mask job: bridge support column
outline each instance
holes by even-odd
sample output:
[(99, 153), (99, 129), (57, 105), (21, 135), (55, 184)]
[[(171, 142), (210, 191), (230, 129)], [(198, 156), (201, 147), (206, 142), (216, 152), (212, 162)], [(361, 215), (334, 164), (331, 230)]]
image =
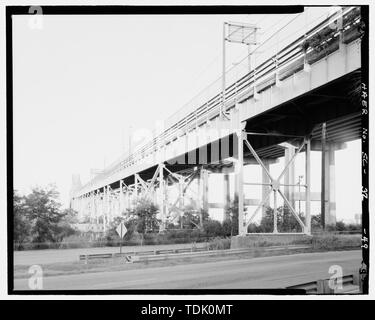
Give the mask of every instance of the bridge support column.
[(99, 225), (99, 218), (100, 214), (99, 205), (99, 201), (98, 190), (95, 194), (95, 208), (96, 220), (96, 224)]
[(160, 205), (161, 225), (160, 224), (159, 232), (163, 232), (166, 228), (166, 217), (167, 213), (166, 202), (166, 185), (164, 179), (164, 164), (160, 164), (159, 167), (159, 185)]
[(201, 170), (202, 184), (202, 208), (204, 212), (208, 213), (209, 206), (208, 205), (208, 170), (203, 169)]
[(270, 202), (269, 197), (267, 197), (269, 190), (270, 187), (267, 185), (265, 184), (269, 184), (269, 178), (267, 174), (266, 169), (269, 173), (270, 167), (270, 162), (268, 161), (263, 161), (265, 168), (262, 167), (262, 199), (263, 203), (262, 210), (262, 217), (265, 217), (266, 215), (266, 211), (270, 206)]
[[(286, 197), (294, 208), (295, 208), (295, 201), (293, 196), (295, 191), (295, 186), (291, 186), (296, 184), (295, 175), (295, 162), (291, 163), (289, 167), (288, 167), (284, 176), (284, 184), (286, 185), (284, 191)], [(288, 166), (287, 165), (293, 157), (295, 153), (295, 147), (289, 144), (288, 145), (285, 150), (285, 166)]]
[(325, 153), (325, 162), (324, 164), (325, 168), (324, 173), (325, 171), (325, 195), (324, 197), (325, 201), (324, 205), (325, 205), (325, 226), (332, 225), (336, 225), (336, 214), (335, 191), (335, 148), (334, 144), (328, 144)]
[(238, 158), (236, 164), (235, 172), (236, 178), (236, 194), (235, 196), (238, 200), (238, 231), (240, 236), (246, 235), (247, 231), (244, 225), (244, 213), (245, 215), (244, 209), (243, 174), (243, 143), (246, 138), (246, 134), (242, 130), (237, 133), (237, 142)]
[(203, 227), (202, 207), (202, 200), (201, 196), (202, 196), (201, 190), (201, 186), (202, 172), (201, 168), (198, 168), (199, 172), (197, 176), (197, 192), (196, 203), (199, 215), (199, 228), (201, 228)]
[(224, 220), (230, 219), (230, 214), (229, 210), (231, 205), (230, 188), (230, 177), (228, 173), (224, 173), (224, 199), (225, 203), (224, 208)]
[(311, 197), (311, 149), (311, 143), (310, 138), (307, 138), (305, 142), (306, 142), (305, 147), (305, 179), (306, 187), (305, 185), (306, 190), (305, 213), (305, 228), (304, 232), (307, 234), (311, 234), (311, 205), (310, 201)]
[(183, 226), (183, 216), (184, 212), (183, 211), (185, 203), (184, 199), (185, 195), (184, 188), (184, 183), (183, 179), (180, 179), (179, 183), (178, 181), (179, 193), (179, 209), (180, 227), (182, 230)]
[(112, 219), (112, 199), (111, 190), (109, 186), (107, 186), (107, 224), (111, 223)]
[(99, 189), (98, 194), (98, 203), (99, 217), (100, 223), (103, 224), (103, 229), (104, 227), (104, 208), (103, 195)]
[(134, 188), (133, 197), (134, 205), (137, 201), (138, 195), (138, 183), (137, 174), (135, 174), (134, 177)]
[(95, 194), (93, 190), (90, 194), (90, 221), (92, 224), (95, 223), (96, 210), (95, 209)]
[(123, 195), (123, 180), (120, 180), (119, 186), (120, 184), (119, 191), (119, 216), (121, 216), (124, 210)]
[(108, 217), (108, 210), (107, 191), (106, 187), (103, 187), (103, 225), (104, 233), (107, 229)]
[(85, 215), (86, 210), (85, 205), (85, 195), (83, 195), (81, 196), (80, 213), (80, 218), (83, 218)]
[(108, 185), (106, 190), (107, 206), (107, 227), (109, 227), (109, 223), (111, 222), (111, 195), (109, 186)]

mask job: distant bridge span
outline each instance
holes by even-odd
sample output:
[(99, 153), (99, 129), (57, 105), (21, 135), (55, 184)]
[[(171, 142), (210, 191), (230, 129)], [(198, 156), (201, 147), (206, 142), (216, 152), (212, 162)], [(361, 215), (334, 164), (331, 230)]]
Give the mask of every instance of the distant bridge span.
[[(326, 204), (326, 223), (335, 223), (334, 176), (332, 166), (335, 150), (345, 147), (345, 142), (361, 138), (361, 114), (358, 92), (361, 82), (361, 22), (360, 9), (356, 7), (346, 7), (313, 27), (306, 34), (275, 53), (271, 58), (254, 67), (250, 72), (226, 88), (224, 100), (220, 92), (204, 103), (184, 112), (150, 141), (134, 151), (131, 155), (115, 163), (83, 186), (73, 185), (71, 200), (72, 208), (90, 217), (93, 223), (101, 224), (105, 230), (114, 217), (133, 205), (134, 201), (140, 197), (148, 196), (159, 204), (162, 231), (169, 222), (174, 222), (183, 212), (185, 196), (193, 181), (197, 182), (198, 188), (194, 202), (198, 212), (209, 208), (207, 197), (207, 172), (220, 172), (224, 174), (227, 188), (229, 183), (227, 176), (230, 172), (235, 174), (236, 186), (235, 198), (239, 209), (239, 233), (243, 235), (257, 213), (269, 205), (271, 197), (280, 196), (299, 222), (302, 233), (310, 234), (310, 201), (321, 199), (312, 199), (310, 187), (310, 150), (321, 150), (325, 146), (327, 164), (325, 168), (326, 192), (324, 200)], [(305, 193), (297, 195), (293, 165), (295, 157), (301, 152), (306, 152)], [(263, 171), (262, 183), (243, 182), (243, 167), (247, 164), (259, 164)], [(262, 200), (244, 199), (243, 190), (244, 184), (263, 185)], [(285, 156), (285, 167), (281, 177), (271, 177), (268, 165)], [(301, 219), (294, 208), (297, 199), (306, 201), (305, 220)], [(168, 189), (176, 185), (178, 194), (172, 202), (168, 197)], [(245, 208), (250, 205), (258, 206), (254, 213), (249, 214)], [(223, 103), (229, 119), (219, 113)], [(229, 207), (230, 196), (226, 195), (224, 207)], [(277, 222), (273, 230), (277, 233)]]

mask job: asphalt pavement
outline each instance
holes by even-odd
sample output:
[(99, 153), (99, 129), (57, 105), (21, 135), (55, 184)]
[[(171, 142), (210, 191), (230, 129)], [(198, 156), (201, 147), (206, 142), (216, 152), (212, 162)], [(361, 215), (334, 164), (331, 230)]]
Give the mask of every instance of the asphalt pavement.
[[(353, 250), (345, 251), (313, 253), (305, 253), (289, 255), (218, 261), (202, 263), (182, 264), (171, 266), (127, 270), (119, 271), (86, 273), (70, 275), (50, 276), (43, 278), (43, 290), (69, 290), (134, 289), (249, 289), (280, 288), (331, 277), (329, 269), (333, 264), (341, 267), (344, 275), (357, 273), (361, 263), (361, 250)], [(14, 282), (15, 290), (28, 290), (28, 279), (16, 279)]]

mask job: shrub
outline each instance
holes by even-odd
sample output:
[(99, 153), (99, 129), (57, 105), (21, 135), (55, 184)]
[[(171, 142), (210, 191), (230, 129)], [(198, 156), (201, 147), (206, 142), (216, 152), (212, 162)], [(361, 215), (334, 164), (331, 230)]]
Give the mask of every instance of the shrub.
[(360, 248), (361, 242), (361, 235), (332, 235), (326, 234), (328, 235), (317, 235), (312, 237), (311, 243), (313, 248), (316, 249), (330, 250), (350, 248)]
[(218, 221), (214, 220), (209, 220), (203, 223), (203, 229), (207, 237), (211, 237), (222, 236), (224, 235), (223, 228), (222, 224)]
[(209, 242), (209, 250), (219, 250), (230, 249), (231, 243), (231, 242), (230, 238), (221, 238), (217, 237), (215, 238)]
[(92, 242), (91, 242), (89, 237), (80, 235), (72, 235), (64, 238), (61, 242), (59, 247), (63, 249), (78, 248), (86, 248), (91, 247), (96, 244)]
[(234, 235), (234, 227), (232, 219), (227, 219), (223, 221), (222, 226), (223, 235), (228, 237)]

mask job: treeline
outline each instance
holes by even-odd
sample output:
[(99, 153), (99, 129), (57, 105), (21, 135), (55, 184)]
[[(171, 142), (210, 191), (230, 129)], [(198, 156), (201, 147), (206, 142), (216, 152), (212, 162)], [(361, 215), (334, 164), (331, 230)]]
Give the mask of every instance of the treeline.
[(210, 218), (207, 212), (203, 210), (199, 211), (195, 210), (194, 207), (188, 205), (183, 208), (183, 214), (175, 219), (173, 223), (169, 223), (166, 227), (164, 231), (160, 230), (161, 224), (161, 220), (157, 218), (159, 209), (153, 202), (146, 198), (141, 198), (136, 203), (134, 207), (125, 211), (120, 217), (116, 217), (110, 225), (103, 239), (96, 239), (101, 242), (105, 241), (107, 245), (119, 245), (120, 239), (116, 231), (117, 226), (123, 221), (128, 230), (122, 242), (125, 245), (172, 244), (209, 241), (215, 238), (224, 238), (229, 237), (238, 233), (237, 220), (231, 217), (222, 223)]
[(13, 192), (13, 211), (14, 233), (13, 233), (15, 248), (17, 250), (22, 249), (26, 244), (35, 249), (48, 247), (52, 244), (59, 243), (65, 238), (76, 233), (72, 226), (76, 221), (76, 212), (70, 209), (61, 209), (61, 205), (58, 200), (60, 195), (53, 184), (45, 188), (34, 187), (28, 195), (22, 197), (15, 189)]
[[(230, 207), (225, 210), (225, 220), (221, 222), (211, 219), (206, 211), (198, 211), (192, 206), (183, 207), (183, 214), (175, 219), (174, 223), (170, 223), (163, 232), (160, 232), (161, 221), (157, 218), (159, 209), (153, 202), (146, 198), (139, 199), (133, 208), (124, 211), (122, 215), (115, 218), (104, 233), (82, 232), (77, 231), (73, 226), (78, 223), (77, 212), (70, 209), (61, 209), (61, 205), (58, 200), (59, 194), (54, 186), (43, 188), (33, 188), (30, 194), (21, 197), (16, 190), (13, 194), (14, 214), (14, 250), (53, 248), (70, 248), (108, 246), (118, 246), (121, 242), (126, 245), (169, 244), (177, 243), (208, 242), (216, 238), (228, 238), (238, 234), (238, 211), (237, 202), (233, 201)], [(277, 226), (279, 232), (299, 232), (303, 231), (287, 206), (277, 208)], [(268, 233), (273, 231), (273, 209), (268, 207), (260, 222), (250, 224), (247, 231), (251, 233)], [(337, 222), (336, 226), (327, 226), (325, 231), (334, 231), (354, 233), (360, 230), (360, 225)], [(312, 220), (312, 232), (316, 233), (322, 231), (320, 215), (313, 215)], [(115, 230), (120, 222), (124, 222), (128, 231), (122, 241)], [(304, 222), (304, 217), (301, 213), (300, 218)]]
[[(361, 231), (361, 225), (353, 223), (348, 224), (341, 221), (336, 222), (336, 224), (331, 224), (326, 226), (324, 231), (323, 228), (321, 218), (321, 214), (311, 215), (311, 233), (330, 232), (340, 232), (357, 233)], [(277, 208), (277, 227), (279, 232), (303, 232), (301, 227), (292, 213), (288, 206), (284, 205)], [(274, 217), (273, 208), (268, 207), (266, 211), (259, 224), (253, 223), (249, 225), (248, 230), (249, 233), (267, 233), (273, 231)], [(298, 214), (298, 215), (302, 222), (305, 222), (305, 218), (303, 214)]]
[[(13, 194), (14, 231), (13, 236), (15, 250), (32, 249), (89, 247), (106, 246), (118, 246), (121, 240), (116, 232), (116, 228), (121, 221), (125, 223), (128, 230), (123, 245), (187, 243), (208, 241), (217, 237), (223, 238), (236, 234), (237, 226), (237, 220), (227, 220), (223, 223), (210, 219), (207, 212), (197, 212), (192, 207), (186, 206), (183, 215), (175, 220), (174, 224), (169, 224), (164, 232), (160, 232), (161, 221), (157, 217), (159, 209), (153, 202), (146, 198), (139, 199), (133, 208), (125, 211), (121, 216), (115, 218), (104, 233), (80, 232), (74, 227), (78, 222), (76, 211), (69, 209), (63, 209), (55, 186), (51, 185), (44, 188), (39, 187), (33, 188), (28, 195), (22, 196), (15, 190)], [(202, 224), (199, 218), (202, 214)]]

